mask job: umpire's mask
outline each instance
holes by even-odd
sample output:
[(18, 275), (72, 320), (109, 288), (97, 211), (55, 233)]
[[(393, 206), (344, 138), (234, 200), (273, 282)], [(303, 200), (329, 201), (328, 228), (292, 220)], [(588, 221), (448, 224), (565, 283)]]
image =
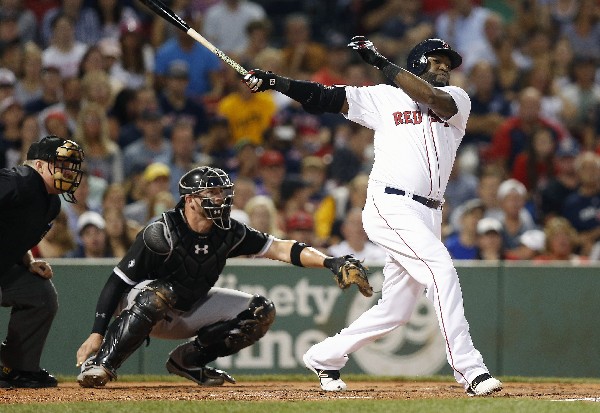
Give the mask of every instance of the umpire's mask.
[(59, 190), (66, 201), (72, 203), (77, 203), (74, 193), (80, 184), (83, 172), (81, 168), (84, 157), (83, 151), (79, 145), (73, 141), (60, 138), (54, 135), (48, 135), (38, 142), (33, 143), (29, 149), (27, 155), (27, 160), (33, 160), (38, 159), (48, 162), (48, 171), (52, 174), (54, 181), (54, 187)]
[[(205, 216), (214, 222), (217, 227), (227, 230), (231, 228), (230, 212), (233, 201), (234, 191), (234, 186), (229, 177), (223, 170), (217, 168), (202, 166), (193, 169), (182, 176), (179, 182), (179, 193), (182, 198), (186, 195), (192, 195), (201, 198), (200, 206), (202, 206)], [(220, 198), (221, 202), (217, 202)]]

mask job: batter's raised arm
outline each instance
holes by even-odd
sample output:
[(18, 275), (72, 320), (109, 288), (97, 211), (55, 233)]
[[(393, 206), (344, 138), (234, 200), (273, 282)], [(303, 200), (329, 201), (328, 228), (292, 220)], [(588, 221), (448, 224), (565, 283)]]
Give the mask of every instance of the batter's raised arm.
[(380, 54), (371, 41), (363, 36), (355, 36), (347, 46), (357, 51), (363, 60), (382, 71), (386, 77), (392, 81), (414, 100), (428, 106), (440, 117), (447, 119), (457, 113), (458, 109), (453, 99), (448, 93), (436, 88), (449, 85), (450, 71), (460, 65), (462, 61), (460, 55), (450, 48), (448, 44), (440, 39), (429, 39), (420, 43), (412, 49), (408, 57), (407, 70), (396, 65)]

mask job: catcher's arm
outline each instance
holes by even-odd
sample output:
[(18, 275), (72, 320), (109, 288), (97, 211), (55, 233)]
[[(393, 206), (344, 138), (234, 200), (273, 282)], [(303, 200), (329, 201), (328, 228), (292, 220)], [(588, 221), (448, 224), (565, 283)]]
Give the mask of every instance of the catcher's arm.
[(363, 295), (369, 297), (373, 294), (373, 290), (368, 281), (367, 274), (367, 270), (360, 261), (350, 255), (339, 257), (330, 257), (315, 248), (293, 240), (286, 240), (274, 239), (269, 249), (265, 252), (264, 257), (289, 263), (302, 267), (323, 267), (328, 268), (334, 273), (336, 282), (340, 288), (344, 289), (348, 288), (351, 284), (357, 284), (360, 291)]

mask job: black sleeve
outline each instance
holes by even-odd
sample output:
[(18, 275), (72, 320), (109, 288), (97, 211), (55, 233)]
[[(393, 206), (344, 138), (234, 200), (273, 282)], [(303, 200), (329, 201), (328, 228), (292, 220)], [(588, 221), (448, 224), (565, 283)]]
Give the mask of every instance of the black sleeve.
[(231, 257), (242, 256), (255, 255), (262, 251), (265, 246), (270, 239), (269, 234), (260, 232), (255, 229), (236, 222), (241, 227), (233, 229), (240, 232), (239, 233), (241, 237), (239, 242), (230, 252), (228, 256)]
[(107, 329), (111, 319), (117, 307), (120, 300), (125, 292), (129, 290), (131, 286), (124, 282), (117, 274), (113, 272), (108, 279), (99, 297), (96, 308), (94, 324), (93, 323), (92, 333), (98, 333), (104, 335)]

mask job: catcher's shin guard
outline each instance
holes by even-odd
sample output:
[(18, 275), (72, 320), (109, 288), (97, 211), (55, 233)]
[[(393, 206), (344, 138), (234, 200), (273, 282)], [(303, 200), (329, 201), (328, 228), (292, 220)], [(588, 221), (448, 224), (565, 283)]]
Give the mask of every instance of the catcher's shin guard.
[(123, 311), (111, 325), (107, 332), (101, 347), (92, 363), (103, 366), (114, 373), (133, 352), (141, 345), (156, 323), (164, 318), (167, 310), (175, 304), (176, 297), (170, 284), (158, 281), (153, 281), (146, 286), (135, 298), (131, 308)]

